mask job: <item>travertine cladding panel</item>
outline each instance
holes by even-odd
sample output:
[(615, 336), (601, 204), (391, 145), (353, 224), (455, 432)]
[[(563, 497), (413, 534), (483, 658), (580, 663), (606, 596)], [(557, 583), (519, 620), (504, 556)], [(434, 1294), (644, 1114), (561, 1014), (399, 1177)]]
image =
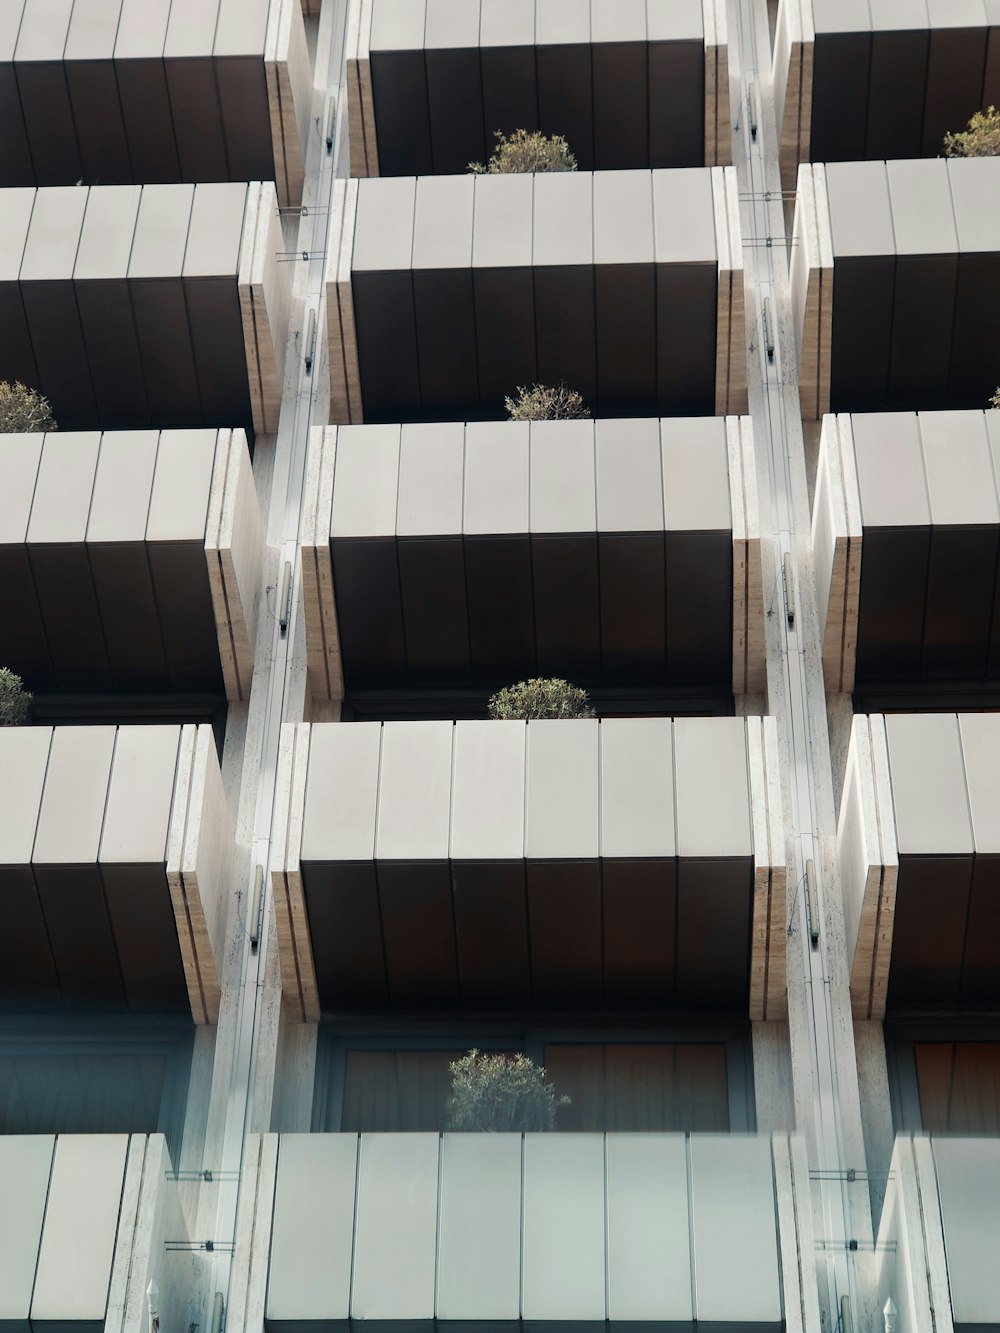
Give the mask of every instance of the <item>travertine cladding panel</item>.
[(0, 362), (5, 376), (42, 389), (62, 429), (235, 426), (262, 431), (275, 429), (286, 334), (289, 275), (276, 266), (280, 230), (273, 184), (223, 184), (68, 187), (5, 190), (0, 236)]
[(995, 390), (1000, 356), (1000, 329), (993, 315), (1000, 297), (1000, 162), (992, 158), (838, 163), (800, 167), (793, 238), (792, 298), (803, 368), (800, 392), (804, 416), (814, 418), (828, 411), (883, 411), (893, 409), (981, 408)]
[[(298, 761), (282, 777), (296, 839), (282, 850), (279, 915), (284, 982), (291, 998), (298, 978), (313, 978), (323, 1008), (431, 1005), (566, 1007), (664, 1007), (693, 1010), (777, 1012), (783, 1001), (785, 913), (783, 845), (772, 783), (777, 772), (773, 732), (768, 720), (723, 718), (488, 722), (350, 723), (304, 727)], [(714, 792), (711, 815), (703, 802), (707, 782)]]
[(781, 0), (778, 12), (774, 64), (775, 95), (783, 177), (791, 187), (798, 162), (830, 162), (939, 156), (946, 133), (964, 129), (971, 115), (987, 106), (1000, 103), (1000, 31), (994, 0), (822, 0)]
[(540, 0), (364, 0), (352, 8), (347, 44), (352, 175), (412, 175), (463, 171), (470, 161), (485, 161), (494, 146), (494, 131), (520, 128), (564, 135), (582, 170), (696, 166), (729, 163), (728, 72), (725, 7), (714, 0), (604, 0), (569, 4)]
[(848, 760), (838, 839), (852, 969), (852, 994), (857, 1015), (881, 1017), (886, 1009), (992, 1009), (997, 1004), (1000, 954), (997, 905), (1000, 891), (1000, 716), (980, 713), (866, 715), (855, 719)]
[(275, 180), (282, 204), (299, 202), (312, 82), (301, 11), (296, 0), (174, 0), (42, 0), (6, 0), (0, 26), (0, 99), (6, 128), (0, 148), (0, 187), (72, 185)]
[(259, 1194), (255, 1231), (271, 1235), (265, 1324), (276, 1331), (312, 1323), (451, 1321), (492, 1325), (523, 1320), (557, 1325), (662, 1323), (685, 1327), (692, 1319), (778, 1330), (786, 1300), (778, 1260), (778, 1240), (798, 1247), (794, 1218), (780, 1209), (779, 1197), (794, 1190), (788, 1168), (788, 1143), (763, 1137), (656, 1134), (386, 1134), (282, 1136), (265, 1142), (276, 1186)]
[(1000, 610), (996, 593), (1000, 550), (1000, 426), (993, 411), (945, 411), (883, 414), (844, 413), (823, 419), (813, 529), (821, 619), (825, 622), (824, 664), (829, 688), (850, 690), (857, 684), (994, 681), (1000, 674)]
[(217, 966), (224, 928), (225, 845), (231, 834), (210, 727), (120, 726), (15, 727), (0, 730), (0, 883), (3, 887), (9, 945), (0, 964), (0, 1011), (20, 1014), (41, 1012), (98, 1013), (193, 1013), (202, 1022), (206, 1003), (217, 1013)]
[(333, 421), (424, 421), (504, 417), (504, 397), (526, 384), (564, 382), (578, 390), (596, 416), (711, 415), (746, 410), (742, 257), (735, 178), (732, 168), (488, 176), (393, 177), (348, 182), (334, 204), (328, 264), (328, 321), (333, 370), (331, 412)]

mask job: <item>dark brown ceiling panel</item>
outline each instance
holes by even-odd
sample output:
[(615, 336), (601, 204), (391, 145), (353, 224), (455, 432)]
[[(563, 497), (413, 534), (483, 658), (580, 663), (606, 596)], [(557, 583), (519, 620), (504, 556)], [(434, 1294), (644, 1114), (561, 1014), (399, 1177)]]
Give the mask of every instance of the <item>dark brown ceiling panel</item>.
[(876, 160), (921, 156), (924, 102), (930, 34), (925, 31), (874, 31), (871, 40), (871, 57), (867, 131), (862, 157)]
[(817, 32), (814, 49), (812, 107), (812, 129), (809, 155), (810, 160), (826, 162), (853, 161), (864, 158), (865, 152), (871, 35), (867, 32)]

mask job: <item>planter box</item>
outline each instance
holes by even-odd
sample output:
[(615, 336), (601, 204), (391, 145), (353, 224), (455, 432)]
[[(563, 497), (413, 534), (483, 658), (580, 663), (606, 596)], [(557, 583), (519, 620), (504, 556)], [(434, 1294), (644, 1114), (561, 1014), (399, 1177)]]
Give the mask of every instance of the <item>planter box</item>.
[(311, 109), (312, 77), (301, 12), (296, 0), (184, 0), (172, 6), (164, 0), (97, 0), (75, 8), (71, 0), (6, 0), (0, 24), (0, 95), (6, 132), (0, 150), (0, 187), (274, 180), (282, 206), (301, 201), (305, 146)]
[(888, 1010), (994, 1010), (1000, 990), (1000, 938), (996, 930), (996, 904), (1000, 887), (1000, 719), (994, 714), (861, 715), (854, 720), (841, 805), (838, 844), (855, 1017), (881, 1019)]
[(329, 428), (312, 436), (303, 548), (307, 649), (314, 694), (338, 699), (348, 687), (485, 686), (541, 675), (569, 676), (579, 685), (654, 683), (680, 688), (709, 683), (738, 694), (764, 689), (763, 613), (754, 451), (749, 417), (532, 423), (447, 423)]
[(269, 432), (277, 429), (290, 295), (290, 273), (276, 259), (282, 244), (274, 185), (257, 183), (6, 189), (0, 229), (0, 360), (6, 377), (37, 387), (49, 398), (61, 429), (101, 429), (217, 426)]
[(244, 432), (202, 430), (0, 435), (0, 466), (6, 481), (0, 512), (0, 579), (5, 590), (6, 612), (0, 626), (0, 661), (22, 676), (32, 692), (224, 691), (231, 700), (249, 697), (264, 532)]
[(394, 177), (337, 183), (331, 220), (327, 274), (327, 311), (331, 367), (331, 420), (339, 423), (492, 419), (505, 417), (504, 396), (527, 384), (567, 382), (598, 416), (712, 415), (747, 410), (742, 257), (735, 172), (732, 168), (495, 176)]
[(577, 0), (569, 5), (539, 0), (352, 0), (348, 22), (347, 82), (352, 176), (446, 174), (464, 171), (470, 161), (486, 162), (498, 129), (508, 134), (518, 128), (564, 135), (582, 170), (730, 164), (731, 141), (726, 11), (720, 0), (686, 0), (647, 8), (642, 0)]
[(775, 733), (769, 719), (639, 719), (614, 720), (419, 722), (289, 725), (283, 737), (274, 885), (283, 990), (292, 1011), (311, 1019), (330, 1008), (654, 1008), (778, 1016), (784, 1008), (785, 884)]
[(0, 868), (10, 946), (0, 971), (0, 1007), (9, 1012), (136, 1013), (191, 1013), (197, 1023), (217, 1023), (233, 832), (210, 726), (138, 726), (26, 727), (0, 729), (0, 770), (4, 786), (0, 827)]
[(800, 398), (804, 419), (817, 419), (827, 412), (983, 408), (996, 388), (1000, 349), (1000, 330), (994, 317), (1000, 295), (1000, 163), (995, 159), (938, 159), (930, 161), (855, 162), (801, 167), (799, 174), (791, 256), (791, 299), (800, 359)]

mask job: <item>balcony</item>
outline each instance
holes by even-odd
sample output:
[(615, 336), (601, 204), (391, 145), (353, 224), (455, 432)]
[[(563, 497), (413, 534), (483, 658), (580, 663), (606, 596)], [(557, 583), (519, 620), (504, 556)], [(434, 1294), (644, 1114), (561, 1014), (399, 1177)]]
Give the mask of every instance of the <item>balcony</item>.
[(327, 310), (331, 368), (331, 421), (339, 423), (496, 419), (504, 416), (504, 396), (523, 384), (565, 382), (580, 392), (595, 416), (713, 415), (747, 410), (742, 257), (735, 173), (731, 167), (682, 170), (371, 179), (338, 183), (332, 212), (327, 273)]
[(720, 1327), (779, 1330), (786, 1310), (815, 1307), (815, 1294), (799, 1288), (798, 1272), (813, 1260), (804, 1147), (786, 1137), (650, 1135), (435, 1134), (254, 1135), (248, 1144), (246, 1173), (256, 1188), (242, 1191), (236, 1249), (249, 1265), (248, 1300), (265, 1307), (265, 1328), (274, 1333), (306, 1326), (325, 1331), (359, 1321), (402, 1329), (449, 1323), (471, 1326), (542, 1325), (553, 1327), (716, 1324)]
[(0, 1009), (8, 1013), (190, 1013), (197, 1023), (218, 1022), (219, 974), (224, 947), (233, 833), (210, 726), (68, 726), (0, 728), (0, 882), (3, 886), (8, 946), (0, 970)]
[(410, 176), (462, 172), (470, 161), (485, 161), (492, 149), (494, 131), (535, 130), (564, 135), (582, 170), (725, 165), (731, 161), (728, 59), (725, 6), (716, 0), (690, 0), (649, 10), (640, 0), (558, 4), (550, 0), (364, 0), (353, 12), (346, 57), (352, 176)]
[(0, 1173), (8, 1203), (0, 1214), (0, 1324), (9, 1329), (71, 1333), (96, 1333), (111, 1327), (138, 1327), (145, 1318), (146, 1288), (152, 1279), (158, 1284), (161, 1327), (178, 1328), (185, 1322), (189, 1289), (190, 1253), (164, 1250), (165, 1241), (185, 1242), (188, 1237), (163, 1135), (61, 1135), (0, 1136)]
[(995, 1252), (994, 1243), (1000, 1223), (1000, 1140), (983, 1138), (951, 1139), (901, 1136), (896, 1139), (877, 1244), (875, 1248), (879, 1306), (890, 1296), (899, 1311), (899, 1333), (923, 1328), (927, 1309), (933, 1310), (939, 1328), (946, 1320), (959, 1333), (994, 1327), (1000, 1322), (1000, 1300), (993, 1270)]
[(290, 295), (290, 275), (276, 257), (283, 246), (274, 185), (256, 183), (6, 189), (0, 228), (0, 365), (4, 377), (42, 389), (62, 429), (97, 429), (217, 426), (269, 432), (277, 429)]
[(957, 685), (986, 687), (1000, 678), (1000, 626), (995, 593), (1000, 545), (1000, 509), (993, 464), (1000, 456), (1000, 424), (994, 411), (827, 415), (822, 427), (813, 522), (813, 548), (824, 631), (823, 659), (828, 691), (838, 692), (887, 684), (909, 687)]
[(289, 1011), (311, 1021), (326, 1009), (659, 1009), (774, 1018), (783, 1013), (786, 918), (784, 851), (774, 724), (758, 718), (651, 719), (513, 722), (416, 722), (289, 725), (283, 735), (273, 881), (283, 989)]
[(791, 256), (791, 296), (800, 360), (800, 395), (803, 417), (813, 421), (828, 412), (985, 407), (995, 389), (1000, 358), (1000, 333), (994, 315), (1000, 294), (1000, 164), (991, 158), (926, 161), (856, 162), (802, 167), (799, 173)]
[(880, 1019), (887, 1013), (993, 1010), (1000, 996), (1000, 931), (996, 928), (1000, 881), (1000, 714), (864, 715), (854, 718), (838, 830), (838, 846), (855, 1017)]
[(778, 12), (774, 62), (775, 109), (780, 134), (782, 179), (786, 189), (793, 189), (798, 163), (938, 157), (946, 133), (964, 129), (971, 115), (991, 104), (1000, 104), (1000, 56), (995, 7), (990, 0), (904, 0), (870, 7), (865, 0), (781, 0)]
[(0, 26), (0, 99), (6, 128), (0, 152), (0, 187), (130, 184), (275, 180), (281, 205), (297, 204), (301, 200), (304, 150), (311, 112), (312, 79), (301, 9), (296, 0), (185, 0), (172, 6), (162, 0), (101, 0), (75, 8), (71, 0), (7, 0)]
[(340, 698), (344, 680), (348, 688), (480, 685), (483, 690), (538, 674), (568, 676), (581, 685), (653, 683), (669, 689), (711, 685), (724, 694), (761, 691), (764, 684), (763, 609), (754, 453), (749, 417), (528, 423), (452, 423), (331, 428), (313, 435), (303, 556), (307, 647), (314, 694)]
[(263, 528), (244, 431), (194, 430), (0, 435), (0, 468), (6, 481), (0, 509), (0, 581), (5, 591), (5, 614), (0, 624), (0, 660), (37, 692), (224, 691), (231, 700), (249, 698), (263, 545)]

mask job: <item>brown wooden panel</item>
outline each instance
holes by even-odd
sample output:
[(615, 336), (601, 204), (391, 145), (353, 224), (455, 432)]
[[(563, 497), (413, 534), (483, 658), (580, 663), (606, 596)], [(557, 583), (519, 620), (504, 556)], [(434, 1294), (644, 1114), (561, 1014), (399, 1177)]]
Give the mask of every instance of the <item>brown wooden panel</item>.
[(676, 911), (676, 861), (604, 861), (602, 866), (605, 1000), (609, 1007), (669, 1008), (673, 1006), (675, 989)]
[(525, 878), (523, 862), (507, 863), (451, 863), (459, 977), (462, 1005), (468, 1008), (487, 1007), (526, 1008), (530, 998)]
[(123, 978), (128, 1006), (135, 1013), (187, 1013), (190, 1007), (174, 917), (164, 865), (102, 864), (101, 869), (105, 896)]
[(600, 1005), (603, 997), (600, 885), (597, 862), (532, 861), (528, 863), (527, 872), (533, 1003), (538, 1007), (560, 1009)]
[(377, 889), (373, 862), (356, 864), (328, 864), (302, 863), (302, 875), (309, 921), (310, 937), (322, 1009), (334, 1011), (348, 1007), (376, 1007), (384, 1005), (388, 997)]
[(390, 999), (393, 1006), (449, 1006), (457, 1003), (459, 996), (456, 946), (449, 866), (442, 862), (389, 863), (379, 862), (377, 870)]

